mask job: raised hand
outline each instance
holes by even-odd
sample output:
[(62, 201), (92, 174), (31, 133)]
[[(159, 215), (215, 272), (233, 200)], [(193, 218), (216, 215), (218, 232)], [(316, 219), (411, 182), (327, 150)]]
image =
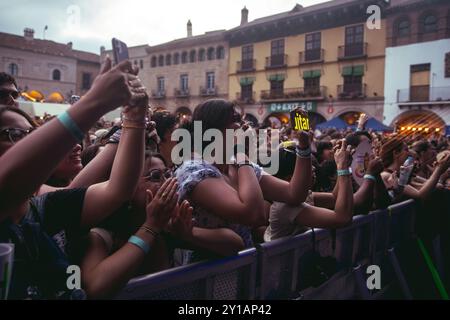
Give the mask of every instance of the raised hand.
[(345, 139), (341, 139), (339, 147), (336, 148), (334, 155), (334, 157), (337, 167), (338, 170), (344, 170), (349, 168), (349, 164), (351, 155), (351, 146), (346, 143)]
[(182, 239), (187, 240), (192, 237), (193, 223), (192, 217), (193, 209), (187, 200), (184, 200), (181, 205), (177, 207), (175, 215), (173, 216), (169, 225), (169, 232), (174, 235)]
[(378, 156), (373, 158), (369, 161), (367, 173), (374, 176), (378, 175), (383, 171), (384, 167), (383, 163), (380, 157), (379, 158)]
[(89, 99), (99, 108), (105, 113), (115, 109), (120, 106), (126, 105), (130, 104), (130, 100), (136, 100), (145, 98), (146, 94), (133, 81), (137, 80), (136, 72), (130, 61), (126, 60), (113, 67), (112, 66), (111, 58), (107, 57), (102, 67), (99, 75), (95, 79), (90, 90), (88, 92), (83, 99)]
[(365, 126), (367, 122), (369, 119), (368, 115), (364, 113), (361, 113), (360, 117), (358, 121), (358, 129), (363, 130), (365, 129)]
[(438, 164), (437, 169), (440, 170), (441, 174), (445, 172), (450, 166), (450, 153), (447, 153), (445, 156), (438, 160)]
[(146, 209), (147, 217), (145, 224), (155, 229), (159, 232), (165, 228), (173, 214), (175, 208), (177, 203), (178, 196), (176, 191), (178, 186), (176, 178), (170, 178), (164, 182), (160, 189), (159, 189), (154, 196), (151, 191), (147, 189), (147, 205)]

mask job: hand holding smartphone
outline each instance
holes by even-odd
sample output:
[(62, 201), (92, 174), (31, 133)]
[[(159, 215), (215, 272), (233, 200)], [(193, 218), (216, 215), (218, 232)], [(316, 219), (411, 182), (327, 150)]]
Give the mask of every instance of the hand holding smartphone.
[(116, 64), (118, 64), (123, 61), (129, 59), (129, 54), (127, 44), (122, 41), (116, 38), (112, 38), (112, 47), (114, 59)]

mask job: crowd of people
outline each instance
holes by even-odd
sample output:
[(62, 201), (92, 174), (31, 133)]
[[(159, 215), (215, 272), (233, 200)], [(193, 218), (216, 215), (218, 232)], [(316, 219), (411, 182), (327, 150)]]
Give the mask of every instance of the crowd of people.
[[(232, 102), (220, 99), (207, 100), (196, 107), (191, 117), (180, 117), (166, 110), (154, 110), (149, 105), (147, 92), (138, 77), (138, 71), (128, 60), (113, 67), (109, 57), (88, 93), (61, 115), (33, 119), (15, 103), (18, 93), (15, 78), (0, 72), (0, 242), (15, 243), (15, 257), (10, 299), (47, 299), (70, 298), (73, 292), (67, 288), (67, 266), (80, 265), (82, 288), (89, 299), (112, 298), (133, 277), (154, 272), (197, 261), (232, 255), (255, 244), (301, 233), (310, 228), (337, 228), (350, 225), (353, 215), (367, 213), (407, 199), (416, 199), (423, 209), (419, 214), (418, 231), (431, 241), (438, 233), (444, 240), (443, 250), (450, 248), (450, 209), (444, 201), (435, 200), (450, 193), (450, 139), (434, 134), (377, 133), (365, 130), (366, 115), (361, 115), (356, 131), (330, 129), (323, 132), (294, 131), (288, 124), (281, 128), (281, 138), (274, 151), (278, 155), (279, 169), (276, 175), (267, 174), (262, 164), (250, 162), (245, 148), (235, 147), (234, 162), (207, 162), (196, 153), (180, 165), (174, 163), (171, 153), (177, 143), (170, 138), (176, 129), (192, 130), (193, 121), (201, 121), (203, 132), (212, 128), (223, 132), (227, 129), (274, 130), (267, 124), (257, 126), (244, 121), (239, 107)], [(367, 161), (362, 182), (357, 183), (350, 170), (353, 152), (361, 143), (370, 144), (373, 151)], [(109, 124), (101, 120), (103, 115), (123, 105), (121, 120)]]

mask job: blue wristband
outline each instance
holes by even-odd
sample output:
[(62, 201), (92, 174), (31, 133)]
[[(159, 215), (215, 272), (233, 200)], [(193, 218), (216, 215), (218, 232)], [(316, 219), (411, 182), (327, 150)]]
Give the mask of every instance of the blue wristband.
[(142, 249), (146, 255), (149, 252), (150, 248), (150, 246), (143, 240), (139, 237), (135, 235), (134, 235), (129, 238), (128, 242), (133, 244)]
[(374, 176), (369, 174), (365, 174), (363, 177), (364, 179), (368, 179), (373, 181), (375, 182), (377, 181), (375, 177)]
[(338, 178), (340, 176), (345, 176), (350, 175), (352, 174), (350, 170), (349, 169), (346, 169), (342, 170), (337, 170), (337, 174)]
[(70, 133), (77, 141), (82, 141), (84, 137), (84, 133), (82, 131), (70, 116), (68, 112), (66, 111), (58, 116), (57, 118), (60, 122)]

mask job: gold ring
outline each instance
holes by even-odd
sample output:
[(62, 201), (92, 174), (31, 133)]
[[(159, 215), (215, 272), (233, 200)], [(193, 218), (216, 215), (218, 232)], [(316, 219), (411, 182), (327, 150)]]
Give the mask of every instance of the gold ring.
[(163, 193), (162, 196), (162, 198), (165, 198), (167, 195), (167, 193)]

